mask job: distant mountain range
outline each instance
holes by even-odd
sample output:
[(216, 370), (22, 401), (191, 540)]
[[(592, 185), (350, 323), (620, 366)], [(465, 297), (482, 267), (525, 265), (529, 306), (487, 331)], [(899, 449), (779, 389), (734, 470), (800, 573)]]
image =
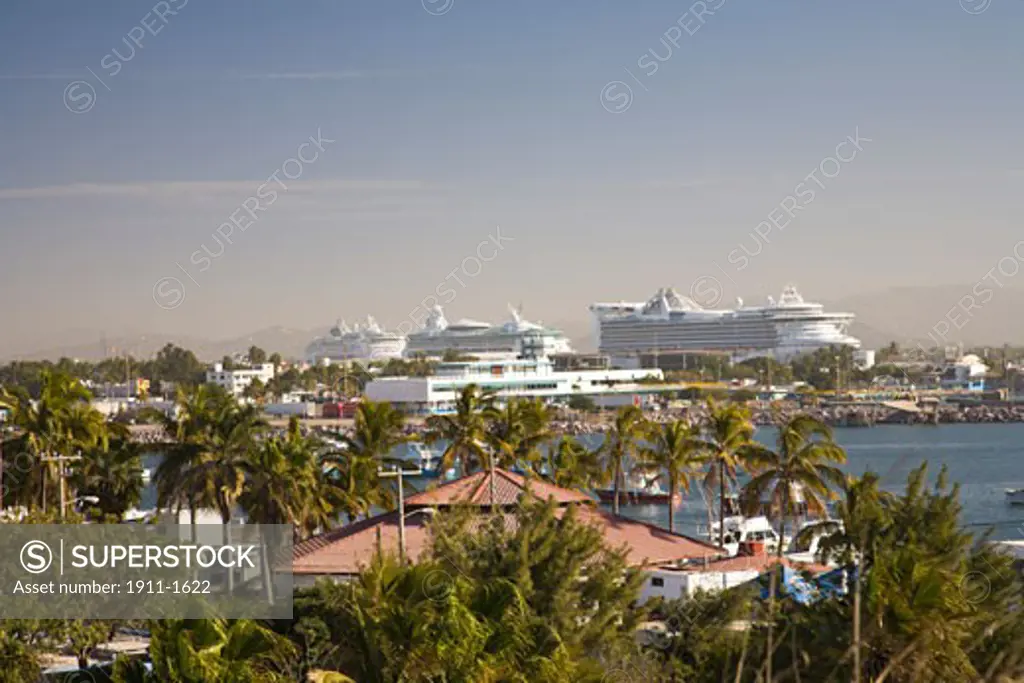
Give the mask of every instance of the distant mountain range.
[[(880, 292), (854, 295), (822, 302), (828, 311), (848, 311), (858, 315), (850, 333), (864, 341), (865, 348), (879, 348), (894, 340), (902, 346), (923, 345), (927, 347), (952, 344), (981, 345), (1024, 344), (1024, 289), (986, 283), (976, 289), (981, 295), (973, 295), (973, 285), (892, 288)], [(154, 333), (106, 339), (106, 348), (120, 354), (126, 350), (136, 357), (149, 357), (168, 342), (193, 350), (201, 360), (212, 360), (243, 351), (255, 344), (268, 352), (280, 352), (284, 357), (300, 358), (312, 337), (326, 333), (324, 326), (311, 329), (295, 329), (275, 326), (220, 341), (189, 336)], [(63, 356), (88, 360), (99, 360), (104, 356), (104, 347), (98, 337), (81, 331), (61, 336), (74, 342), (0, 356), (0, 361), (15, 358), (22, 360), (56, 359)], [(583, 316), (577, 318), (545, 321), (547, 325), (562, 329), (579, 351), (594, 351), (593, 327), (590, 318)], [(985, 286), (991, 294), (982, 293)]]
[(988, 280), (978, 285), (891, 288), (878, 293), (853, 295), (824, 303), (827, 310), (856, 312), (857, 318), (850, 333), (861, 339), (867, 348), (877, 348), (894, 341), (904, 346), (920, 344), (926, 347), (949, 345), (961, 342), (966, 346), (1024, 345), (1024, 289), (1008, 287), (1000, 288)]

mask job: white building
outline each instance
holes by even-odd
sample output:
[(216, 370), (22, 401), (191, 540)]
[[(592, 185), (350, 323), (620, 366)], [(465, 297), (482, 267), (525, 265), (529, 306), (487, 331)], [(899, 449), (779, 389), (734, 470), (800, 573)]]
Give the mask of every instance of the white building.
[(595, 370), (555, 371), (550, 360), (543, 358), (487, 362), (483, 361), (438, 364), (435, 376), (421, 377), (384, 377), (375, 379), (366, 385), (365, 394), (368, 399), (376, 401), (388, 401), (411, 414), (450, 413), (459, 392), (469, 384), (476, 384), (483, 390), (494, 391), (499, 398), (515, 397), (555, 399), (581, 395), (599, 396), (613, 394), (634, 394), (639, 396), (655, 389), (639, 382), (645, 378), (664, 379), (661, 369)]
[(231, 394), (237, 396), (241, 395), (246, 388), (252, 384), (253, 380), (258, 379), (265, 385), (275, 376), (275, 366), (271, 363), (265, 363), (256, 367), (231, 370), (225, 370), (222, 363), (215, 363), (212, 368), (207, 370), (206, 377), (207, 383), (215, 384), (221, 387)]
[(762, 550), (754, 555), (744, 555), (705, 562), (692, 562), (679, 566), (665, 566), (648, 569), (645, 573), (646, 580), (641, 592), (641, 602), (656, 597), (672, 599), (693, 597), (698, 591), (715, 592), (735, 587), (752, 581), (775, 565), (781, 563), (785, 568), (818, 575), (833, 570), (830, 566), (795, 562), (787, 558), (777, 559), (774, 553), (767, 553)]
[(869, 349), (858, 349), (853, 352), (853, 362), (856, 367), (861, 370), (867, 370), (873, 367), (876, 362), (876, 354), (875, 350)]
[(983, 391), (985, 384), (985, 376), (989, 369), (976, 354), (969, 354), (961, 357), (954, 362), (947, 364), (943, 369), (940, 382), (942, 388), (952, 390)]

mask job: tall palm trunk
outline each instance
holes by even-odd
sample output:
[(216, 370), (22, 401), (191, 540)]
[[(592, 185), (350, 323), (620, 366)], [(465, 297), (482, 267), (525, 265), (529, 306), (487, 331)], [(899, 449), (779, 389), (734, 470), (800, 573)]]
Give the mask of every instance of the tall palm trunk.
[(192, 543), (198, 545), (197, 516), (197, 507), (194, 498), (190, 497), (188, 506), (190, 515), (190, 526)]
[(776, 554), (778, 562), (771, 566), (771, 575), (769, 585), (769, 616), (767, 636), (767, 651), (765, 664), (766, 672), (766, 683), (772, 683), (772, 662), (774, 650), (775, 602), (777, 577), (782, 570), (781, 560), (783, 556), (784, 542), (787, 515), (789, 508), (790, 483), (785, 481), (784, 486), (780, 516), (780, 531)]
[(617, 516), (619, 515), (619, 507), (620, 485), (622, 466), (621, 459), (617, 458), (615, 462), (613, 489), (613, 514)]
[(673, 472), (669, 477), (669, 487), (668, 510), (669, 527), (670, 533), (674, 533), (674, 496), (677, 485), (675, 474)]
[[(260, 543), (261, 577), (264, 590), (267, 600), (270, 605), (274, 605), (273, 579), (271, 564), (268, 547), (271, 542), (261, 533)], [(276, 542), (276, 529), (273, 533)]]
[[(223, 526), (223, 542), (224, 546), (230, 546), (232, 537), (230, 525), (231, 519), (230, 509), (222, 506), (221, 514)], [(235, 578), (234, 567), (229, 567), (227, 570), (227, 585), (228, 595), (234, 594)]]
[(489, 469), (490, 475), (489, 491), (490, 495), (491, 510), (492, 514), (496, 509), (496, 485), (495, 478), (496, 474), (495, 467), (495, 458), (493, 453), (490, 458), (490, 465)]
[(860, 619), (861, 587), (861, 564), (863, 556), (863, 548), (861, 548), (855, 564), (853, 619), (853, 664), (854, 668), (853, 683), (860, 683), (861, 677), (861, 626)]
[(719, 512), (719, 522), (720, 526), (719, 541), (719, 545), (724, 547), (725, 529), (724, 525), (725, 513), (725, 465), (722, 461), (719, 465), (719, 487), (720, 491)]

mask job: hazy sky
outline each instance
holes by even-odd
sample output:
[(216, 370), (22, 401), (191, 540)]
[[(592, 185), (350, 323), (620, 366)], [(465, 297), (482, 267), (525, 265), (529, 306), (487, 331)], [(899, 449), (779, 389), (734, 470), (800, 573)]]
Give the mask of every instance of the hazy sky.
[(181, 0), (94, 3), (16, 0), (5, 4), (0, 45), (0, 352), (82, 331), (159, 332), (222, 338), (277, 324), (304, 328), (372, 314), (394, 328), (426, 297), (441, 294), (450, 317), (502, 318), (506, 302), (523, 303), (527, 317), (552, 322), (586, 317), (586, 305), (598, 299), (642, 299), (664, 284), (727, 304), (738, 294), (763, 297), (791, 281), (816, 300), (893, 286), (976, 282), (1024, 236), (1024, 89), (1024, 3), (1019, 0), (861, 0), (854, 2), (708, 0), (704, 3), (604, 0), (328, 0), (321, 1)]

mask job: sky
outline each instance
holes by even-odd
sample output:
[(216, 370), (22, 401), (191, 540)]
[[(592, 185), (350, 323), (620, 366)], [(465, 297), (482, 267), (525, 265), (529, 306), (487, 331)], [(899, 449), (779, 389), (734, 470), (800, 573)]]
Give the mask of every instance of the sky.
[(218, 339), (276, 325), (305, 329), (372, 315), (391, 328), (423, 320), (423, 307), (442, 302), (449, 318), (503, 319), (507, 303), (544, 322), (587, 318), (587, 305), (598, 300), (643, 300), (661, 286), (673, 286), (707, 306), (774, 294), (792, 282), (811, 300), (895, 287), (975, 282), (1001, 260), (1024, 261), (1022, 236), (1024, 4), (1021, 0), (928, 0), (828, 2), (541, 0), (403, 0), (84, 2), (16, 0), (6, 5), (0, 37), (0, 353), (77, 336), (164, 332)]

